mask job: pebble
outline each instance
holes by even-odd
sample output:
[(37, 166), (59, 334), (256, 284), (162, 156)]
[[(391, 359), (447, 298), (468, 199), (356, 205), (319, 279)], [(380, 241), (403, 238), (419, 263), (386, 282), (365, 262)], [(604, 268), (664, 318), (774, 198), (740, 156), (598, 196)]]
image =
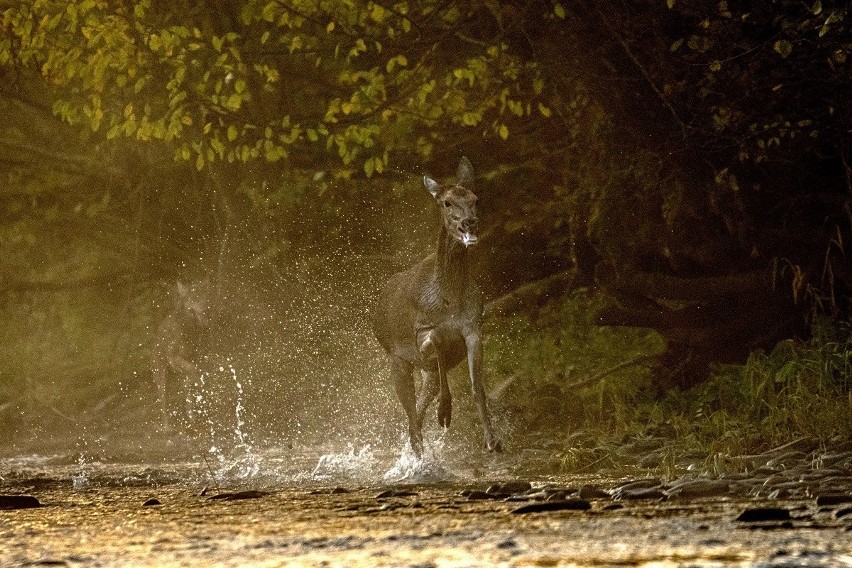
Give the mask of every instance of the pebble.
[(834, 518), (839, 519), (847, 516), (852, 515), (852, 507), (845, 507), (847, 508), (837, 509), (834, 513)]
[(246, 490), (248, 491), (243, 491), (231, 493), (223, 493), (209, 497), (208, 500), (223, 500), (227, 501), (260, 498), (269, 495), (269, 493), (255, 490)]
[(462, 497), (466, 497), (468, 500), (494, 500), (503, 498), (500, 494), (487, 493), (486, 491), (476, 490), (465, 490), (460, 493)]
[(767, 507), (759, 507), (757, 508), (746, 508), (736, 519), (736, 521), (752, 523), (771, 521), (787, 521), (791, 519), (789, 510), (785, 508)]
[(652, 487), (646, 488), (621, 490), (614, 493), (614, 498), (618, 500), (660, 500), (666, 497), (665, 493), (658, 487)]
[(667, 497), (696, 498), (717, 497), (729, 494), (730, 484), (724, 481), (705, 479), (699, 479), (685, 481), (674, 485), (665, 491)]
[(147, 500), (142, 504), (143, 507), (160, 505), (162, 504), (158, 499), (154, 498), (151, 498)]
[(661, 487), (662, 483), (659, 478), (648, 478), (628, 482), (616, 487), (614, 491), (631, 491), (640, 489), (655, 488)]
[(493, 484), (487, 488), (486, 492), (492, 494), (503, 494), (508, 495), (522, 493), (526, 492), (532, 489), (532, 485), (530, 482), (521, 480), (516, 480), (503, 483)]
[(834, 506), (843, 504), (852, 503), (852, 495), (838, 494), (827, 494), (825, 495), (818, 495), (816, 498), (816, 504), (818, 507), (827, 506)]
[(407, 490), (389, 489), (379, 493), (374, 497), (377, 499), (382, 499), (396, 497), (406, 497), (415, 496), (419, 494), (413, 491)]
[(577, 498), (564, 500), (540, 502), (522, 506), (512, 510), (512, 514), (521, 514), (571, 510), (588, 510), (592, 507), (588, 501)]
[(606, 491), (594, 485), (582, 485), (578, 491), (578, 497), (585, 500), (604, 499), (610, 499), (611, 495)]
[(7, 510), (33, 508), (40, 507), (41, 505), (37, 498), (29, 495), (0, 495), (0, 510)]

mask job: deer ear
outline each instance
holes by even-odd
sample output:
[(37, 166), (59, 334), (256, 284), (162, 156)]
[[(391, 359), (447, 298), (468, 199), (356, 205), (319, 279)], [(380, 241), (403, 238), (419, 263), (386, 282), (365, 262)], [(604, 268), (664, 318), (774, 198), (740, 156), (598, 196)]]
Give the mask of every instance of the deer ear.
[(456, 176), (458, 185), (469, 186), (473, 184), (474, 176), (473, 166), (467, 157), (462, 157), (459, 164)]
[(181, 297), (185, 297), (188, 296), (189, 292), (188, 288), (182, 282), (178, 281), (177, 280), (176, 285), (176, 286), (178, 293)]
[(440, 190), (439, 184), (434, 180), (428, 177), (429, 176), (424, 176), (423, 180), (425, 188), (428, 190), (433, 197), (437, 197)]

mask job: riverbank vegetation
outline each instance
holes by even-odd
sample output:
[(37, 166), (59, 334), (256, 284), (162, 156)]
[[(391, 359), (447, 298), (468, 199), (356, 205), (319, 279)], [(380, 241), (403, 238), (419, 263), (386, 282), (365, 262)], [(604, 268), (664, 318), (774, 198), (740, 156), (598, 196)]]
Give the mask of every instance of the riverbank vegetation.
[(816, 323), (813, 334), (807, 341), (785, 339), (769, 350), (754, 350), (743, 364), (714, 365), (707, 379), (688, 389), (663, 391), (653, 382), (653, 357), (665, 347), (662, 337), (656, 331), (596, 326), (595, 321), (601, 307), (593, 293), (581, 289), (563, 303), (535, 319), (512, 317), (493, 320), (487, 351), (495, 377), (497, 406), (512, 416), (519, 443), (551, 449), (553, 466), (572, 472), (641, 468), (671, 472), (691, 466), (717, 475), (722, 464), (737, 456), (754, 455), (795, 440), (807, 439), (816, 447), (846, 447), (849, 443), (848, 433), (852, 427), (852, 334), (848, 323), (825, 319)]

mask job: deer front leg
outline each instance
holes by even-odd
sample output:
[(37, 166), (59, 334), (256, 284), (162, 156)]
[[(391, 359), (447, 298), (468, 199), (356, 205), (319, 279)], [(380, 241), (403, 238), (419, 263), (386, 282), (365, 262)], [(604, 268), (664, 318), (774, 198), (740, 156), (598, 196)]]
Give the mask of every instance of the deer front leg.
[(411, 364), (395, 356), (390, 356), (391, 377), (398, 397), (406, 414), (408, 425), (409, 442), (413, 451), (419, 458), (422, 454), (422, 434), (417, 419), (415, 388), (412, 372), (413, 368)]
[(477, 330), (465, 334), (465, 341), (467, 352), (468, 365), (473, 396), (478, 409), (484, 433), (485, 442), (489, 451), (502, 452), (502, 444), (494, 436), (486, 401), (485, 393), (482, 378), (482, 351), (480, 335)]

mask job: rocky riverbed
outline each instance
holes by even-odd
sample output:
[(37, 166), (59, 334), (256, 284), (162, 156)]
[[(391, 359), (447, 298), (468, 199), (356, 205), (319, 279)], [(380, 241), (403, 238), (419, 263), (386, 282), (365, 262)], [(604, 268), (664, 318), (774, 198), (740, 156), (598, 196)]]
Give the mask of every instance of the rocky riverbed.
[(0, 554), (3, 566), (283, 566), (645, 566), (748, 567), (852, 566), (852, 450), (814, 446), (810, 441), (798, 441), (760, 455), (731, 458), (724, 474), (686, 470), (668, 479), (650, 471), (621, 476), (517, 476), (520, 466), (453, 470), (450, 464), (409, 462), (354, 449), (318, 456), (308, 451), (276, 459), (277, 451), (228, 464), (228, 471), (201, 462), (148, 464), (76, 463), (58, 455), (8, 458), (0, 461)]

